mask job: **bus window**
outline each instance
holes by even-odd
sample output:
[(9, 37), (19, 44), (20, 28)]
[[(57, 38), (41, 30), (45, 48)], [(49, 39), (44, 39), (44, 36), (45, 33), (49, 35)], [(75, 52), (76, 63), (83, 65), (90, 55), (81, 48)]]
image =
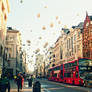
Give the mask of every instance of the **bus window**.
[(64, 68), (67, 68), (68, 66), (68, 64), (66, 64), (65, 63)]
[(56, 74), (55, 72), (54, 77), (57, 77), (57, 73)]
[(67, 73), (64, 73), (64, 77), (67, 77)]
[(60, 75), (62, 79), (63, 77), (63, 70), (61, 70), (61, 75)]
[(79, 62), (79, 66), (92, 66), (92, 60), (88, 59), (80, 59)]
[(71, 71), (71, 78), (73, 78), (73, 73)]
[(63, 65), (61, 65), (61, 70), (63, 70)]
[(76, 72), (76, 78), (78, 78), (78, 72)]
[(64, 73), (64, 77), (71, 77), (71, 73)]
[(77, 66), (77, 62), (76, 60), (73, 64), (73, 66)]

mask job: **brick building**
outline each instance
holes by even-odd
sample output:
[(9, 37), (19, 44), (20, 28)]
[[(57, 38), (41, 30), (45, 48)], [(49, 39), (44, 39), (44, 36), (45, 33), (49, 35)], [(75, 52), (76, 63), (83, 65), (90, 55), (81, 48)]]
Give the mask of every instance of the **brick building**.
[(83, 57), (91, 58), (92, 60), (92, 16), (88, 16), (88, 14), (86, 12), (86, 17), (84, 21), (83, 35)]

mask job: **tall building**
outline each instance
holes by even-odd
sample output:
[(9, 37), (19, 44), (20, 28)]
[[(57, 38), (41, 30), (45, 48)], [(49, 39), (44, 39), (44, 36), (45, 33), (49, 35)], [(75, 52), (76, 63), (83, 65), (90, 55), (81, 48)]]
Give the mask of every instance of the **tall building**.
[[(49, 62), (49, 67), (47, 68), (50, 68), (56, 65), (54, 65), (55, 60), (54, 49), (55, 48), (51, 47), (48, 49), (49, 56), (49, 60), (48, 64)], [(47, 64), (47, 66), (48, 66), (48, 65)]]
[(42, 76), (42, 69), (43, 59), (43, 55), (41, 54), (37, 54), (36, 57), (36, 69), (37, 67), (36, 73), (37, 75), (35, 76)]
[(20, 63), (21, 59), (20, 61), (21, 47), (22, 44), (20, 43), (22, 42), (21, 39), (21, 35), (19, 31), (17, 30), (15, 30), (10, 27), (8, 27), (6, 39), (6, 47), (8, 51), (9, 55), (9, 58), (7, 64), (8, 62), (7, 67), (8, 72), (9, 72), (13, 75), (17, 74), (16, 73), (20, 71)]
[(83, 24), (82, 21), (79, 25), (74, 27), (73, 25), (73, 28), (70, 29), (70, 31), (67, 35), (65, 42), (65, 60), (66, 62), (71, 61), (77, 59), (81, 57), (83, 57), (83, 53), (82, 48), (83, 47), (82, 44), (82, 36), (83, 28)]
[(58, 65), (63, 63), (66, 62), (71, 61), (77, 59), (81, 57), (83, 57), (83, 53), (82, 46), (83, 48), (82, 42), (82, 38), (83, 26), (83, 22), (80, 22), (78, 26), (74, 26), (70, 29), (62, 28), (61, 35), (57, 40), (53, 49), (54, 49), (53, 53), (55, 56), (55, 60), (54, 65)]
[(3, 58), (5, 50), (4, 47), (5, 49), (5, 45), (6, 31), (7, 31), (6, 28), (7, 20), (8, 14), (10, 10), (9, 4), (8, 0), (0, 0), (0, 76), (2, 74), (2, 70), (4, 66), (2, 65), (4, 65), (3, 62)]
[(27, 51), (23, 50), (22, 59), (23, 60), (22, 65), (22, 69), (24, 73), (27, 71), (26, 63), (27, 65), (26, 58), (26, 52)]
[(84, 21), (83, 35), (83, 57), (86, 57), (92, 59), (92, 16), (88, 16), (87, 12), (86, 14), (86, 17)]

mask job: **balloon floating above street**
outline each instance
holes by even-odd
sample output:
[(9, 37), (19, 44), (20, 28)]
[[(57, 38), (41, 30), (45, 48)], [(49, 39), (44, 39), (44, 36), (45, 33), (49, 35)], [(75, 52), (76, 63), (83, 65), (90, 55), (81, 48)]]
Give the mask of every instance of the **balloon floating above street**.
[(44, 30), (46, 30), (46, 27), (44, 26), (41, 28)]
[(40, 18), (40, 13), (39, 14), (38, 12), (37, 17)]
[(61, 21), (58, 21), (58, 24), (61, 24)]
[(44, 8), (48, 8), (46, 5)]
[(27, 45), (30, 46), (30, 44)]
[(55, 26), (54, 25), (52, 22), (50, 25), (51, 28)]
[(29, 40), (27, 40), (27, 43), (31, 43), (31, 41)]
[(45, 48), (48, 46), (48, 42), (47, 41), (44, 45), (44, 49)]
[(42, 37), (39, 37), (39, 39), (42, 39)]
[(67, 28), (67, 25), (64, 25), (64, 28)]
[(56, 20), (58, 20), (58, 16), (56, 16)]
[(21, 45), (24, 46), (25, 46), (25, 44)]
[(23, 3), (23, 0), (20, 0), (20, 3)]
[(36, 54), (40, 51), (39, 47), (37, 50), (36, 48), (35, 54)]

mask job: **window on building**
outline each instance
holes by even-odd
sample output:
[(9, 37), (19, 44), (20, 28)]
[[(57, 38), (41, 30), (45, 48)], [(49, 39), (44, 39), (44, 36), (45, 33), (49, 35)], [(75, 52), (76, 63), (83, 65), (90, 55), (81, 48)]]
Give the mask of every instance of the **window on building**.
[(60, 59), (62, 59), (62, 57), (63, 53), (62, 48), (60, 48)]
[(71, 47), (71, 39), (69, 37), (69, 50)]
[(76, 35), (74, 35), (74, 41), (76, 41)]
[(72, 53), (73, 51), (73, 37), (71, 37), (71, 43)]
[(77, 49), (79, 52), (80, 49), (80, 45), (77, 45)]
[(11, 54), (9, 54), (9, 58), (11, 58)]
[(52, 56), (55, 57), (55, 54)]
[(74, 46), (74, 50), (76, 54), (76, 46)]
[(50, 54), (52, 53), (51, 51)]
[(68, 48), (68, 39), (67, 41), (67, 50)]
[(90, 35), (92, 35), (92, 28), (90, 31)]
[(90, 46), (92, 47), (92, 39), (90, 42)]
[(80, 39), (80, 32), (78, 32), (78, 36)]
[(4, 18), (6, 22), (7, 18), (6, 14), (5, 13)]
[(2, 12), (4, 12), (5, 8), (3, 2), (2, 5)]

